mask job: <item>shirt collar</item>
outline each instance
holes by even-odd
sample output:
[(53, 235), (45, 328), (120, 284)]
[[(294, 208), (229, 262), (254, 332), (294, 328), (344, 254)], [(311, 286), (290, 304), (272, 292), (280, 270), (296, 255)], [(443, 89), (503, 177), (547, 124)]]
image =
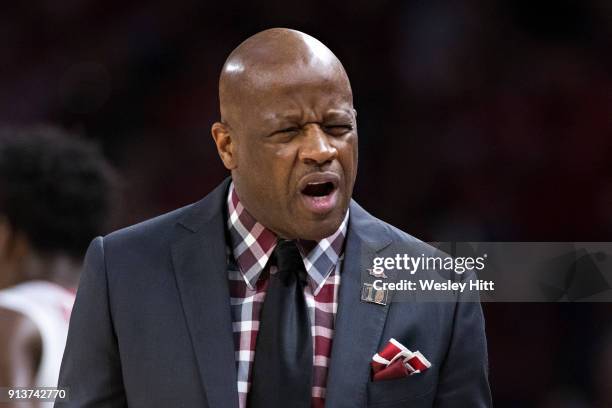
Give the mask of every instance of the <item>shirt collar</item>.
[[(249, 288), (254, 289), (257, 281), (269, 260), (276, 245), (277, 237), (273, 232), (265, 227), (251, 216), (241, 203), (231, 182), (227, 200), (228, 215), (227, 226), (229, 231), (232, 254), (238, 265), (244, 279)], [(349, 215), (348, 210), (339, 228), (331, 235), (318, 241), (297, 240), (297, 245), (302, 256), (313, 294), (317, 294), (337, 263), (343, 251)]]

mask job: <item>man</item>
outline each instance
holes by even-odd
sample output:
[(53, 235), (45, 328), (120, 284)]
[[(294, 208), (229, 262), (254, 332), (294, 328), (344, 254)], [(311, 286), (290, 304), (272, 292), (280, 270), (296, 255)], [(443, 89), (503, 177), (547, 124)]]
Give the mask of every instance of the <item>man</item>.
[[(110, 193), (112, 172), (100, 153), (92, 145), (68, 135), (63, 130), (48, 127), (0, 128), (0, 387), (56, 386), (68, 328), (68, 321), (87, 244), (94, 237), (102, 232), (110, 204)], [(26, 407), (29, 402), (21, 402), (15, 406)]]
[[(223, 67), (219, 84), (221, 121), (212, 125), (212, 135), (224, 165), (231, 171), (231, 177), (198, 203), (95, 240), (90, 246), (72, 320), (59, 385), (71, 388), (72, 407), (329, 407), (392, 406), (484, 407), (490, 405), (483, 317), (478, 303), (451, 302), (435, 303), (362, 301), (362, 274), (376, 256), (391, 256), (410, 247), (419, 254), (433, 252), (430, 247), (369, 215), (351, 199), (357, 168), (357, 130), (350, 83), (340, 61), (317, 39), (291, 29), (268, 29), (249, 38), (233, 51)], [(391, 338), (420, 349), (433, 365), (428, 370), (409, 377), (372, 382), (370, 364), (373, 355)]]

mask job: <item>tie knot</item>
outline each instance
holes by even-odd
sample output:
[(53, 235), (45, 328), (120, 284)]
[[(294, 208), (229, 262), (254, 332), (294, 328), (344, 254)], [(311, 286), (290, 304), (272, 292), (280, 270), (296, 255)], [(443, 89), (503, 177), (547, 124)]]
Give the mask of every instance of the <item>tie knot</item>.
[(303, 284), (306, 283), (306, 273), (301, 254), (294, 240), (290, 240), (278, 239), (274, 254), (278, 270), (279, 278), (285, 282), (285, 283), (293, 277), (297, 277), (299, 282)]

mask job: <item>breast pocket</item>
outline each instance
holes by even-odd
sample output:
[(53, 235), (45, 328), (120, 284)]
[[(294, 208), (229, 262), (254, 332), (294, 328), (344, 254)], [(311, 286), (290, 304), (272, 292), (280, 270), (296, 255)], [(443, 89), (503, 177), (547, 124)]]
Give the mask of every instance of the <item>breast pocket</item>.
[(409, 406), (412, 408), (431, 407), (433, 399), (435, 384), (435, 377), (432, 372), (426, 372), (404, 378), (391, 380), (373, 382), (369, 382), (367, 390), (368, 396), (368, 407), (387, 408)]

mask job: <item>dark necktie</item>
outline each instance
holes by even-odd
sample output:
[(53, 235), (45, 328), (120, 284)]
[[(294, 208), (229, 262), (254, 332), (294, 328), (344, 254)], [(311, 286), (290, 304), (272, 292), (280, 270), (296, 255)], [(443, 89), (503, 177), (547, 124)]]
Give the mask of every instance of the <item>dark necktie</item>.
[(278, 270), (276, 274), (271, 274), (260, 318), (260, 324), (257, 337), (251, 389), (248, 398), (248, 408), (287, 408), (309, 408), (311, 404), (311, 393), (313, 353), (310, 323), (303, 290), (306, 280), (306, 273), (300, 253), (294, 241), (279, 240), (273, 254)]

